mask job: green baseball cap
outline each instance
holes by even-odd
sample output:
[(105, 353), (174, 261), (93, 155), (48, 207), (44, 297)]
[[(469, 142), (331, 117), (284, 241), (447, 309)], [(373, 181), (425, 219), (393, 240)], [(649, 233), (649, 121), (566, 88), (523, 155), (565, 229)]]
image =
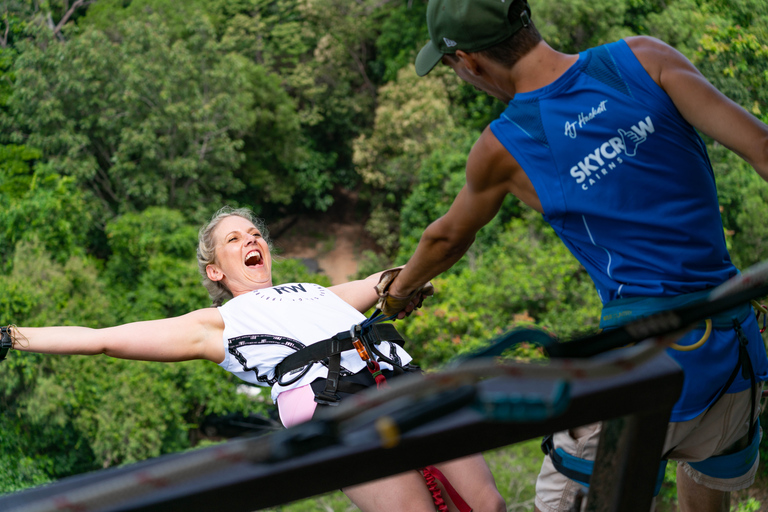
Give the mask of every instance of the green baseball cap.
[(530, 22), (530, 10), (526, 0), (430, 0), (427, 9), (427, 24), (431, 40), (421, 49), (415, 61), (416, 71), (419, 76), (425, 76), (438, 64), (444, 54), (453, 54), (457, 50), (472, 52), (484, 50), (507, 39)]

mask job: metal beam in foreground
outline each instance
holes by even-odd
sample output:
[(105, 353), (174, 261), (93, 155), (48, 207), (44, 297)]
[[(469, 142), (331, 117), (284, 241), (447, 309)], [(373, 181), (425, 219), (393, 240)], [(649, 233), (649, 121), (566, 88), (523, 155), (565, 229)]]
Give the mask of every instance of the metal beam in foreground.
[[(280, 460), (268, 438), (234, 440), (225, 444), (69, 478), (49, 485), (0, 497), (0, 510), (7, 512), (167, 512), (171, 511), (202, 512), (225, 509), (229, 512), (248, 512), (289, 502), (455, 458), (501, 447), (596, 421), (612, 420), (604, 431), (613, 436), (608, 442), (603, 435), (587, 504), (591, 511), (648, 512), (670, 411), (682, 388), (682, 371), (667, 355), (661, 355), (619, 376), (597, 379), (572, 381), (570, 404), (564, 414), (541, 421), (500, 422), (489, 419), (473, 408), (465, 407), (417, 427), (402, 435), (395, 446), (385, 448), (373, 421), (357, 425), (353, 431), (343, 431), (338, 443)], [(502, 393), (518, 396), (551, 396), (555, 384), (552, 380), (504, 377), (482, 381), (477, 386), (479, 396)], [(160, 478), (156, 470), (172, 466), (186, 474), (183, 479)], [(213, 460), (202, 474), (191, 471), (204, 457)], [(76, 498), (88, 494), (102, 497), (83, 507)], [(134, 482), (133, 491), (127, 492), (118, 485), (129, 480)], [(269, 457), (274, 462), (251, 462)], [(292, 428), (278, 434), (291, 433)]]

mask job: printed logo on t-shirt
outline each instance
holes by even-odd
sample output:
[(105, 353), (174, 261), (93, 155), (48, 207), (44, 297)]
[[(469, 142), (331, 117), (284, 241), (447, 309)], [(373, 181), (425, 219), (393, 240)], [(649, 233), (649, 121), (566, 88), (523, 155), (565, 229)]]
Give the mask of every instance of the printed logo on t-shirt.
[(261, 300), (273, 302), (298, 302), (318, 300), (325, 296), (327, 292), (325, 288), (319, 285), (306, 283), (291, 283), (289, 284), (273, 286), (273, 287), (254, 291), (253, 293), (256, 298)]
[(589, 122), (599, 115), (607, 111), (606, 105), (608, 100), (602, 100), (597, 107), (593, 107), (589, 113), (579, 113), (577, 121), (570, 122), (566, 120), (565, 127), (565, 135), (573, 139), (577, 137), (577, 133), (576, 124), (580, 128), (582, 128)]
[(570, 169), (570, 174), (583, 190), (587, 190), (605, 177), (620, 164), (624, 163), (622, 156), (636, 157), (638, 146), (647, 140), (648, 135), (656, 132), (649, 115), (643, 120), (639, 121), (636, 125), (631, 126), (628, 130), (618, 129), (618, 136), (609, 139), (589, 153)]

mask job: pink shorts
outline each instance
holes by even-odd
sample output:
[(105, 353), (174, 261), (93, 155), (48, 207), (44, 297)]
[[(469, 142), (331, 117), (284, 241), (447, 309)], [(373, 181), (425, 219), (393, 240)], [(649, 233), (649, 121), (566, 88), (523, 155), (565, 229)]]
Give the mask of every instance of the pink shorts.
[(310, 384), (285, 391), (279, 394), (277, 398), (277, 403), (280, 420), (286, 428), (311, 420), (317, 405), (318, 404), (314, 401), (315, 395)]

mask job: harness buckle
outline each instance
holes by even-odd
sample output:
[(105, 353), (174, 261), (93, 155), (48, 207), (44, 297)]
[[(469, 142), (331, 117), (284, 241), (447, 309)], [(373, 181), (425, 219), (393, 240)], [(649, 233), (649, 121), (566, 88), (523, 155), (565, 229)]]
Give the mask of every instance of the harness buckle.
[(339, 405), (341, 398), (337, 394), (332, 396), (322, 395), (316, 395), (313, 400), (318, 404), (323, 405), (330, 406), (334, 407)]

